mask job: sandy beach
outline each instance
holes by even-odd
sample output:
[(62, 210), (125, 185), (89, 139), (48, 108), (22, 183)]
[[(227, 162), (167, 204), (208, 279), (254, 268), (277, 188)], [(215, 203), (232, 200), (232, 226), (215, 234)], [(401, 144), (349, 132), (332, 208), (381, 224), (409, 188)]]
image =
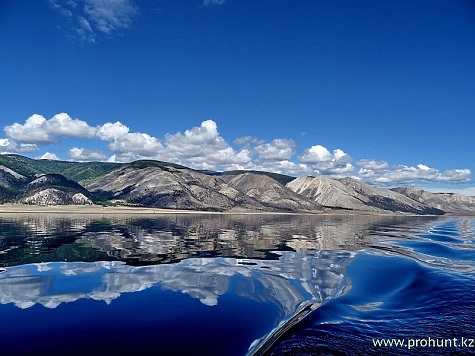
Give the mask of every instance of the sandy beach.
[(217, 212), (196, 211), (171, 209), (149, 208), (139, 207), (117, 206), (85, 205), (74, 205), (40, 206), (16, 204), (0, 204), (0, 214), (9, 213), (17, 214), (20, 213), (41, 213), (64, 214), (90, 214), (94, 215), (99, 214), (165, 214), (188, 213), (196, 214), (197, 213), (207, 213), (212, 214)]
[(117, 206), (85, 205), (59, 205), (43, 206), (16, 204), (0, 204), (0, 214), (53, 214), (76, 215), (111, 215), (115, 214), (126, 215), (133, 214), (137, 215), (170, 214), (228, 214), (251, 215), (346, 215), (373, 215), (377, 216), (396, 215), (402, 215), (394, 212), (349, 211), (347, 210), (334, 210), (330, 209), (316, 212), (255, 211), (239, 208), (235, 208), (224, 211), (183, 210), (177, 209), (168, 209), (145, 207)]
[[(236, 208), (221, 212), (217, 211), (188, 210), (153, 208), (142, 207), (120, 206), (83, 205), (61, 205), (41, 206), (17, 204), (0, 204), (0, 214), (21, 214), (25, 213), (54, 214), (83, 215), (82, 214), (98, 215), (109, 214), (196, 214), (280, 214), (288, 215), (293, 214), (305, 214), (305, 213), (265, 211), (254, 211)], [(307, 213), (308, 214), (326, 214), (323, 212)]]

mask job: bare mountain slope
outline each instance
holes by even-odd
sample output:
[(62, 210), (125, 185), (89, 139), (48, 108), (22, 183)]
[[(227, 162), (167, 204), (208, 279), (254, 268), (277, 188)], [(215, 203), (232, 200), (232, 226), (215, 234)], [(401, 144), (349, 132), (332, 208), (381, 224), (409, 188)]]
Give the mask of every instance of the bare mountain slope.
[[(89, 204), (93, 201), (102, 204), (114, 203), (131, 205), (182, 209), (223, 211), (244, 209), (261, 211), (316, 212), (324, 207), (357, 211), (382, 212), (388, 211), (418, 214), (443, 214), (442, 210), (459, 213), (475, 212), (475, 197), (468, 197), (456, 194), (436, 194), (413, 188), (384, 189), (371, 186), (350, 178), (336, 179), (321, 176), (295, 178), (270, 172), (248, 171), (219, 172), (194, 170), (172, 163), (150, 160), (143, 160), (127, 163), (80, 162), (37, 160), (13, 154), (0, 155), (0, 203), (9, 202), (35, 204)], [(87, 190), (77, 182), (87, 185)]]
[(422, 203), (416, 201), (404, 195), (389, 189), (375, 187), (351, 178), (343, 178), (338, 180), (348, 188), (348, 193), (354, 195), (368, 205), (383, 210), (404, 212), (418, 214), (443, 214), (443, 211), (429, 207)]
[(135, 205), (167, 208), (186, 209), (225, 210), (235, 205), (234, 200), (240, 193), (228, 186), (218, 178), (209, 176), (187, 169), (178, 169), (170, 167), (165, 170), (159, 167), (148, 167), (140, 169), (126, 167), (112, 172), (95, 180), (86, 186), (92, 192), (110, 192), (110, 198), (123, 202)]
[(249, 173), (236, 175), (218, 176), (212, 176), (188, 169), (178, 169), (171, 167), (164, 169), (157, 167), (148, 167), (140, 169), (133, 169), (129, 167), (117, 170), (95, 180), (86, 187), (97, 194), (109, 194), (108, 198), (134, 205), (156, 207), (180, 209), (225, 211), (234, 208), (240, 208), (256, 210), (285, 211), (319, 211), (319, 205), (293, 192), (271, 178), (266, 176)]
[(88, 197), (81, 193), (74, 193), (52, 188), (46, 188), (30, 195), (29, 195), (21, 200), (22, 203), (32, 205), (48, 206), (49, 205), (92, 205), (93, 203)]
[(76, 182), (70, 180), (59, 174), (47, 174), (39, 176), (27, 184), (23, 188), (23, 195), (19, 202), (34, 205), (88, 205), (93, 204), (88, 191)]
[(366, 205), (360, 200), (355, 197), (348, 194), (344, 185), (338, 181), (327, 177), (322, 176), (314, 177), (307, 176), (297, 178), (286, 185), (286, 187), (303, 196), (315, 201), (325, 207), (355, 210), (372, 211), (377, 211), (377, 209)]
[(333, 179), (326, 177), (319, 176), (317, 177), (300, 177), (287, 184), (288, 187), (296, 192), (316, 201), (321, 204), (327, 207), (355, 210), (368, 211), (388, 211), (418, 214), (444, 214), (440, 210), (429, 207), (408, 197), (393, 191), (387, 189), (379, 188), (365, 184), (351, 178)]
[(0, 165), (0, 188), (4, 188), (7, 189), (16, 187), (26, 182), (26, 177), (9, 168), (2, 165)]
[(452, 193), (433, 193), (417, 188), (409, 188), (406, 187), (402, 188), (395, 188), (392, 190), (409, 197), (412, 199), (431, 207), (453, 213), (458, 212), (475, 212), (475, 197)]
[(314, 202), (284, 186), (268, 176), (252, 173), (245, 173), (236, 175), (227, 175), (222, 177), (229, 185), (248, 196), (267, 206), (281, 210), (298, 211), (313, 211), (322, 210), (320, 204)]

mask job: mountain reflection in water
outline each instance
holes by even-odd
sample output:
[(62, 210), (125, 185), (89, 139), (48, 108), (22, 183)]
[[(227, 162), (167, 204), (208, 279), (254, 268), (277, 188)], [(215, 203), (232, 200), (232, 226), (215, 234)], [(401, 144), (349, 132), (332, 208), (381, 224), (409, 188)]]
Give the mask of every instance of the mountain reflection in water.
[[(163, 216), (106, 216), (90, 218), (47, 215), (5, 215), (0, 222), (0, 265), (4, 271), (0, 275), (0, 316), (7, 327), (0, 331), (4, 353), (53, 352), (73, 348), (79, 352), (104, 351), (120, 353), (145, 353), (159, 350), (164, 353), (224, 354), (268, 353), (325, 353), (330, 354), (364, 352), (364, 348), (371, 349), (369, 335), (382, 336), (397, 325), (409, 328), (415, 323), (404, 318), (412, 314), (428, 320), (442, 310), (466, 319), (464, 335), (475, 337), (473, 320), (464, 313), (475, 313), (474, 300), (471, 294), (475, 286), (474, 220), (470, 218), (449, 218), (382, 216), (356, 216), (172, 214)], [(463, 309), (442, 301), (453, 298), (468, 298)], [(457, 330), (452, 317), (442, 321), (451, 334)], [(444, 305), (437, 310), (427, 307), (435, 298)], [(327, 330), (339, 336), (329, 342)], [(339, 335), (332, 327), (342, 325)], [(452, 282), (459, 286), (449, 293)], [(423, 325), (418, 332), (431, 329)]]
[[(123, 261), (131, 265), (144, 265), (175, 262), (192, 257), (228, 257), (262, 259), (278, 259), (273, 250), (290, 250), (304, 253), (309, 250), (327, 250), (342, 249), (350, 251), (359, 250), (364, 242), (364, 238), (373, 227), (396, 224), (407, 221), (405, 217), (389, 216), (322, 216), (300, 215), (256, 215), (172, 214), (155, 217), (105, 216), (96, 218), (70, 217), (44, 214), (46, 215), (15, 215), (3, 217), (0, 223), (0, 266), (5, 266), (48, 261), (83, 261), (114, 260)], [(428, 219), (415, 217), (410, 223), (415, 225)]]

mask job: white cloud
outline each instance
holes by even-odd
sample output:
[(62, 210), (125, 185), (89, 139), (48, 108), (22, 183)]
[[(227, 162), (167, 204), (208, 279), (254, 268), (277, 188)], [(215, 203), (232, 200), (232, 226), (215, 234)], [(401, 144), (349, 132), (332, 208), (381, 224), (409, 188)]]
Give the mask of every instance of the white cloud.
[(305, 163), (314, 164), (324, 162), (329, 162), (335, 159), (335, 158), (328, 150), (328, 149), (323, 146), (319, 145), (315, 145), (310, 148), (305, 150), (303, 154), (300, 159), (301, 161)]
[[(219, 134), (216, 122), (212, 120), (204, 120), (199, 126), (173, 134), (167, 134), (161, 139), (142, 132), (133, 132), (125, 125), (120, 122), (108, 122), (92, 128), (86, 121), (71, 118), (67, 113), (60, 113), (47, 120), (43, 116), (35, 114), (26, 119), (24, 124), (15, 123), (4, 127), (7, 138), (0, 139), (0, 153), (25, 153), (39, 151), (37, 144), (48, 145), (57, 143), (64, 137), (102, 140), (108, 143), (111, 156), (100, 150), (74, 147), (69, 150), (69, 159), (81, 161), (96, 161), (127, 162), (139, 159), (154, 159), (178, 163), (195, 169), (224, 170), (242, 169), (268, 171), (296, 176), (318, 174), (331, 176), (335, 178), (349, 176), (371, 184), (384, 185), (410, 185), (429, 182), (454, 183), (466, 183), (471, 181), (471, 171), (467, 169), (456, 169), (441, 171), (421, 163), (415, 166), (397, 165), (391, 166), (385, 161), (369, 159), (361, 159), (355, 162), (359, 172), (353, 173), (354, 169), (351, 156), (340, 149), (336, 149), (331, 152), (323, 145), (315, 145), (303, 151), (297, 163), (293, 161), (296, 145), (293, 140), (281, 138), (266, 142), (250, 135), (238, 138), (233, 142), (240, 147), (236, 150)], [(39, 157), (49, 159), (59, 159), (54, 153), (48, 152)]]
[(177, 133), (173, 135), (167, 135), (166, 140), (169, 146), (186, 141), (189, 144), (196, 144), (194, 145), (216, 143), (220, 144), (224, 143), (224, 139), (219, 136), (216, 123), (212, 120), (206, 120), (201, 123), (200, 127), (195, 127), (190, 130), (186, 130), (184, 134), (180, 133)]
[(47, 120), (42, 115), (35, 114), (26, 119), (24, 124), (15, 123), (4, 127), (4, 131), (8, 137), (23, 143), (38, 144), (43, 144), (45, 145), (55, 143), (59, 136), (82, 138), (93, 138), (96, 130), (88, 125), (84, 120), (72, 119), (67, 113), (60, 113)]
[(269, 143), (265, 143), (257, 145), (254, 149), (258, 154), (258, 158), (260, 162), (269, 161), (280, 161), (289, 160), (292, 156), (294, 152), (295, 143), (293, 140), (285, 139), (275, 139)]
[(163, 153), (165, 159), (171, 160), (185, 165), (190, 164), (193, 168), (210, 169), (215, 169), (219, 166), (225, 166), (235, 164), (245, 164), (251, 161), (251, 152), (245, 148), (237, 152), (218, 134), (216, 123), (212, 120), (205, 120), (199, 127), (195, 127), (182, 133), (178, 133), (171, 135), (169, 134), (165, 136), (166, 147)]
[(121, 123), (119, 122), (112, 123), (108, 122), (99, 127), (96, 134), (100, 139), (108, 141), (114, 141), (119, 139), (123, 137), (129, 133), (129, 128)]
[(81, 41), (86, 42), (95, 42), (96, 35), (95, 34), (92, 28), (90, 23), (87, 19), (82, 16), (77, 16), (77, 19), (78, 25), (74, 32), (75, 32), (77, 36)]
[(310, 175), (314, 172), (313, 171), (308, 165), (302, 163), (298, 164), (288, 160), (282, 160), (284, 161), (279, 161), (277, 165), (274, 165), (275, 169), (276, 168), (275, 172), (283, 174), (295, 176), (306, 175)]
[(15, 123), (11, 125), (4, 127), (4, 131), (6, 135), (14, 139), (19, 141), (32, 143), (47, 144), (55, 142), (48, 131), (42, 129), (46, 120), (44, 117), (36, 114), (34, 114), (27, 119), (24, 124)]
[(245, 165), (231, 165), (226, 168), (226, 170), (250, 170), (265, 171), (293, 176), (310, 175), (314, 173), (312, 169), (305, 164), (300, 163), (300, 164), (287, 160), (280, 160), (282, 161), (258, 162), (250, 162)]
[(378, 161), (370, 159), (361, 159), (356, 162), (357, 165), (366, 170), (380, 170), (388, 168), (389, 166), (388, 162), (384, 161)]
[(118, 139), (113, 141), (108, 145), (110, 150), (116, 153), (132, 153), (142, 157), (140, 158), (149, 157), (159, 157), (162, 150), (163, 150), (163, 146), (160, 141), (156, 138), (144, 133), (128, 133)]
[(251, 136), (246, 136), (237, 139), (233, 142), (246, 148), (251, 158), (246, 164), (231, 164), (225, 167), (226, 170), (250, 170), (269, 171), (282, 174), (293, 175), (303, 175), (312, 174), (313, 170), (305, 164), (292, 162), (291, 159), (294, 154), (295, 142), (290, 139), (275, 139), (270, 142), (266, 142)]
[(466, 183), (471, 181), (471, 171), (468, 169), (456, 169), (454, 170), (447, 170), (443, 172), (437, 174), (435, 181), (441, 182), (460, 183)]
[(230, 146), (214, 151), (208, 147), (201, 150), (202, 155), (197, 155), (191, 158), (186, 158), (180, 161), (181, 164), (189, 166), (196, 169), (217, 170), (220, 170), (222, 166), (226, 171), (228, 166), (247, 164), (247, 163), (251, 161), (250, 151), (244, 150), (237, 152), (232, 148)]
[(159, 157), (164, 148), (161, 142), (156, 138), (145, 133), (131, 132), (129, 128), (120, 122), (112, 123), (108, 122), (97, 128), (96, 134), (98, 138), (105, 141), (109, 141), (109, 148), (112, 152), (120, 154), (115, 158), (124, 161), (147, 157), (154, 158)]
[(105, 153), (100, 150), (72, 147), (68, 152), (69, 157), (73, 160), (80, 161), (103, 161), (107, 160), (107, 157)]
[(112, 152), (120, 154), (114, 158), (122, 162), (142, 158), (158, 158), (163, 150), (163, 145), (158, 139), (145, 133), (137, 132), (130, 132), (130, 129), (119, 121), (114, 123), (108, 122), (97, 128), (96, 135), (101, 140), (110, 142), (109, 144), (109, 148)]
[(51, 7), (61, 14), (66, 23), (68, 33), (73, 36), (84, 42), (95, 42), (99, 33), (109, 36), (118, 31), (129, 28), (132, 24), (137, 15), (138, 9), (133, 0), (79, 0), (75, 1), (67, 0), (50, 0)]
[(380, 161), (378, 162), (370, 160), (361, 160), (356, 163), (362, 167), (357, 174), (366, 182), (386, 185), (423, 183), (432, 182), (459, 183), (471, 182), (471, 171), (468, 169), (462, 169), (448, 170), (441, 172), (436, 169), (423, 164), (418, 164), (417, 167), (402, 165), (398, 165), (390, 167), (386, 162)]
[(425, 171), (430, 171), (431, 169), (431, 168), (423, 164), (418, 164), (417, 166), (420, 170)]
[(354, 169), (354, 167), (351, 163), (352, 159), (350, 155), (346, 154), (343, 150), (339, 149), (334, 150), (332, 154), (326, 147), (319, 145), (315, 145), (307, 149), (306, 149), (300, 158), (301, 163), (310, 164), (318, 174), (336, 177), (348, 176)]
[(248, 148), (252, 145), (258, 145), (263, 144), (266, 142), (263, 140), (259, 140), (258, 138), (251, 136), (243, 136), (245, 137), (240, 137), (235, 139), (234, 142), (234, 144)]
[(95, 129), (91, 127), (84, 121), (76, 119), (72, 119), (67, 113), (61, 113), (56, 115), (52, 118), (45, 123), (47, 123), (46, 128), (53, 134), (59, 136), (73, 137), (84, 138), (92, 138), (95, 134)]
[(60, 159), (56, 154), (48, 152), (47, 152), (42, 155), (36, 158), (38, 159), (55, 160), (60, 160)]
[(97, 128), (96, 136), (102, 140), (110, 142), (108, 147), (115, 154), (108, 160), (122, 162), (140, 159), (155, 159), (174, 162), (198, 169), (216, 169), (234, 164), (245, 164), (251, 161), (251, 152), (246, 149), (236, 151), (219, 135), (216, 123), (212, 120), (202, 121), (201, 126), (173, 134), (167, 134), (162, 141), (157, 138), (144, 133), (131, 132), (128, 127), (119, 122), (105, 124)]
[(137, 12), (137, 9), (132, 0), (85, 0), (84, 12), (89, 21), (93, 22), (96, 29), (104, 33), (109, 34), (120, 29), (130, 27)]
[(34, 144), (18, 144), (13, 140), (9, 138), (2, 138), (4, 139), (0, 139), (0, 154), (7, 153), (27, 153), (34, 152), (39, 150), (37, 146)]

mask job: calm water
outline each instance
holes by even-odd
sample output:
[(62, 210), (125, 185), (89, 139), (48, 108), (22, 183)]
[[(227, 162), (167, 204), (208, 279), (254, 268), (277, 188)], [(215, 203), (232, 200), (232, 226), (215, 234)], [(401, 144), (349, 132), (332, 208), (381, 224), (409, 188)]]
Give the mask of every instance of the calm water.
[[(475, 308), (475, 217), (410, 217), (246, 215), (179, 215), (74, 217), (47, 215), (4, 215), (0, 218), (0, 331), (1, 353), (10, 354), (202, 354), (206, 355), (285, 354), (475, 354)], [(405, 346), (378, 346), (377, 342), (387, 342), (399, 339)]]

